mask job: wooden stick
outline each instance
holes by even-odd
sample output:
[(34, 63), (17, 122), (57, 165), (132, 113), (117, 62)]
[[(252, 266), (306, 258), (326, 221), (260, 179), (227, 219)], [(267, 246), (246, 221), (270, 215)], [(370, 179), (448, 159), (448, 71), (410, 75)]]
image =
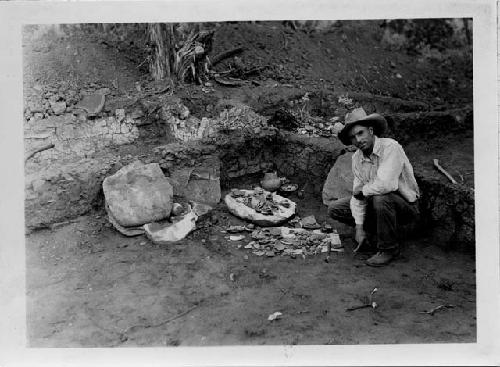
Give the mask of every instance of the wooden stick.
[(25, 162), (26, 162), (37, 153), (50, 149), (55, 147), (55, 145), (51, 143), (41, 147), (28, 154), (29, 155), (25, 158)]
[(450, 180), (453, 184), (457, 184), (457, 181), (443, 168), (439, 165), (438, 159), (433, 159), (434, 166)]
[(352, 311), (360, 309), (372, 307), (372, 305), (368, 304), (364, 304), (366, 305), (362, 305), (351, 307), (346, 309), (347, 312)]

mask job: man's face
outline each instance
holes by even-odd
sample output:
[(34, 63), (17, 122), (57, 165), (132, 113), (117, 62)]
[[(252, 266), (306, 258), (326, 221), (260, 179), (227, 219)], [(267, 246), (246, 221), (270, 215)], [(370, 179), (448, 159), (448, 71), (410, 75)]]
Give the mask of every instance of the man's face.
[(350, 130), (349, 137), (352, 145), (353, 145), (367, 155), (371, 154), (372, 150), (373, 150), (374, 140), (373, 128), (360, 125), (356, 125)]

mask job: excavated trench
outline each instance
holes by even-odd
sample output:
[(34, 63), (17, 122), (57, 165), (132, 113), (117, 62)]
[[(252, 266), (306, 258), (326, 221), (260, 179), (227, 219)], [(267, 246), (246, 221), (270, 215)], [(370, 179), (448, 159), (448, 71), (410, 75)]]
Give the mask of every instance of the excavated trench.
[[(220, 199), (220, 191), (231, 187), (235, 181), (257, 181), (266, 171), (275, 170), (282, 176), (297, 184), (306, 195), (320, 198), (325, 180), (329, 171), (339, 156), (346, 153), (346, 148), (334, 137), (314, 137), (290, 132), (272, 127), (265, 127), (250, 131), (237, 129), (229, 132), (217, 132), (215, 138), (205, 139), (198, 131), (184, 132), (191, 128), (177, 118), (173, 118), (170, 110), (169, 114), (161, 124), (140, 126), (131, 118), (88, 120), (86, 132), (65, 129), (65, 136), (75, 133), (82, 139), (66, 139), (60, 146), (75, 150), (75, 142), (90, 141), (99, 155), (85, 156), (57, 164), (53, 161), (48, 170), (38, 170), (36, 174), (27, 166), (26, 226), (28, 230), (52, 225), (86, 213), (103, 205), (102, 180), (138, 158), (145, 163), (158, 163), (174, 185), (174, 195), (182, 196), (197, 200)], [(425, 224), (443, 247), (474, 250), (474, 191), (465, 185), (452, 185), (438, 176), (430, 177), (428, 173), (416, 164), (415, 173), (422, 191), (421, 207)], [(356, 98), (362, 102), (371, 98), (371, 104), (363, 104), (368, 112), (377, 111), (384, 112), (388, 119), (390, 127), (389, 135), (404, 144), (410, 144), (416, 139), (431, 139), (445, 131), (461, 134), (472, 133), (472, 115), (470, 109), (441, 112), (429, 111), (429, 106), (381, 97), (377, 99), (359, 94)], [(175, 124), (174, 135), (180, 136), (183, 141), (159, 146), (147, 145), (138, 150), (140, 131), (147, 128), (149, 137), (156, 128), (159, 135), (164, 135), (165, 123), (171, 131)], [(342, 107), (332, 110), (331, 104), (323, 102), (337, 98), (333, 96), (312, 96), (311, 108), (319, 114), (342, 113)], [(263, 108), (262, 98), (260, 111), (272, 114), (286, 105), (286, 101), (269, 99)], [(191, 116), (192, 121), (199, 128), (204, 120)], [(108, 142), (104, 149), (96, 140), (96, 136)], [(48, 156), (35, 158), (35, 164), (41, 165)], [(109, 130), (106, 136), (96, 126)], [(394, 114), (394, 110), (406, 112)], [(88, 145), (82, 144), (80, 151)], [(121, 144), (120, 150), (115, 149)]]

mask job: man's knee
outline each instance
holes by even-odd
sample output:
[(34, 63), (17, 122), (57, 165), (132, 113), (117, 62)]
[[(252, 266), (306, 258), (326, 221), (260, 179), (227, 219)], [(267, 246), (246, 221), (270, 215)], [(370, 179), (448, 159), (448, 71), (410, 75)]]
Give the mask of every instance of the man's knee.
[(328, 209), (327, 210), (328, 214), (331, 218), (335, 219), (342, 216), (342, 213), (343, 211), (341, 207), (337, 202), (333, 202), (328, 205)]
[(327, 211), (329, 216), (333, 219), (338, 220), (344, 222), (352, 219), (350, 208), (350, 198), (345, 198), (339, 199), (329, 204)]
[(386, 210), (391, 207), (392, 200), (391, 195), (392, 194), (385, 194), (381, 195), (374, 195), (369, 197), (368, 199), (369, 203), (371, 206), (375, 211)]

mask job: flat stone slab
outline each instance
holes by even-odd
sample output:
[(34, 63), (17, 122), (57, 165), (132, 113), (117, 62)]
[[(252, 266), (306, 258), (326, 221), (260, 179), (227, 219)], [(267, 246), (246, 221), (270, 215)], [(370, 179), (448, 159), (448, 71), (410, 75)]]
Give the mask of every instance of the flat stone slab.
[(203, 180), (195, 180), (191, 179), (188, 184), (185, 190), (185, 195), (186, 199), (208, 204), (211, 205), (215, 205), (220, 202), (221, 197), (220, 178), (215, 179)]
[(85, 110), (89, 115), (95, 115), (101, 112), (104, 106), (105, 102), (105, 95), (99, 94), (88, 95), (84, 96), (82, 100), (75, 107)]
[(114, 228), (124, 235), (128, 237), (131, 237), (141, 235), (145, 233), (145, 232), (142, 226), (130, 227), (125, 227), (120, 225), (113, 216), (113, 215), (110, 211), (108, 206), (106, 203), (105, 207), (108, 217), (109, 222), (113, 225)]
[[(247, 220), (261, 226), (276, 226), (286, 222), (296, 214), (296, 203), (275, 193), (272, 193), (272, 199), (274, 203), (278, 204), (278, 212), (271, 215), (265, 215), (248, 206), (240, 201), (238, 197), (233, 197), (230, 193), (225, 196), (224, 200), (230, 212), (237, 217)], [(254, 191), (252, 190), (239, 190), (247, 196), (253, 195)], [(287, 208), (280, 204), (287, 203), (289, 207)], [(270, 193), (264, 190), (264, 193), (268, 194)]]

